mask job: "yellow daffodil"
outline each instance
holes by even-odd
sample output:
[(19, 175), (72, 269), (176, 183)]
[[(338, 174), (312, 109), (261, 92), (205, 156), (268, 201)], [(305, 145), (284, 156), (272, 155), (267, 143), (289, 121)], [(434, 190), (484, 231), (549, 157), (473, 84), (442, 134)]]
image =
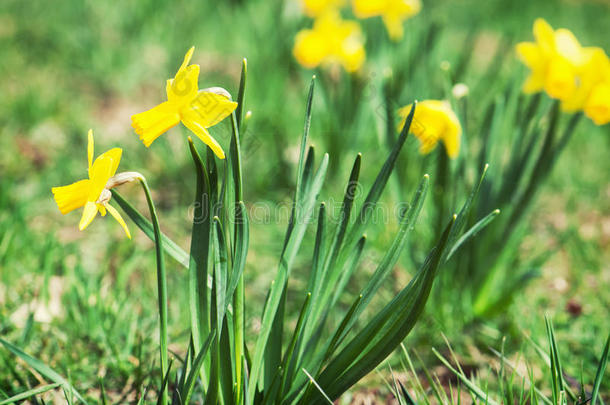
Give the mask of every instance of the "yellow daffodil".
[(349, 72), (354, 72), (360, 69), (365, 60), (365, 52), (359, 24), (353, 21), (343, 21), (336, 11), (329, 11), (315, 21), (313, 28), (300, 31), (295, 38), (293, 53), (298, 62), (306, 68), (314, 68), (322, 64), (331, 64), (336, 63), (341, 64)]
[(132, 116), (132, 125), (136, 132), (147, 148), (157, 138), (171, 128), (181, 122), (211, 148), (218, 158), (224, 159), (225, 155), (221, 146), (209, 133), (208, 128), (214, 126), (233, 112), (237, 108), (237, 103), (231, 101), (230, 94), (225, 90), (218, 87), (200, 90), (198, 88), (198, 78), (200, 71), (200, 65), (189, 65), (194, 51), (194, 46), (186, 54), (183, 62), (173, 79), (168, 79), (166, 85), (167, 101), (147, 111)]
[(111, 194), (109, 190), (112, 186), (112, 181), (120, 162), (122, 149), (114, 148), (100, 155), (93, 162), (94, 146), (92, 130), (88, 132), (88, 179), (81, 180), (67, 186), (53, 187), (52, 193), (60, 211), (64, 215), (81, 207), (85, 207), (78, 228), (83, 231), (93, 220), (98, 212), (104, 217), (107, 211), (116, 219), (126, 232), (127, 236), (132, 238), (125, 222), (117, 210), (109, 204)]
[(345, 2), (345, 0), (302, 0), (303, 9), (306, 14), (311, 17), (317, 17), (321, 15), (330, 10), (335, 10), (341, 7)]
[(608, 90), (610, 86), (610, 60), (602, 48), (586, 48), (589, 55), (588, 61), (579, 78), (579, 84), (576, 90), (571, 97), (562, 100), (562, 108), (564, 111), (573, 112), (581, 110), (598, 125), (602, 125), (610, 122), (610, 94)]
[(396, 41), (402, 39), (404, 34), (403, 25), (403, 21), (417, 14), (421, 9), (421, 0), (352, 0), (352, 9), (357, 18), (367, 18), (381, 16), (391, 39)]
[(583, 48), (573, 34), (567, 29), (554, 30), (545, 20), (540, 18), (535, 21), (533, 30), (536, 42), (521, 42), (516, 46), (517, 55), (532, 72), (524, 84), (523, 90), (527, 93), (532, 93), (544, 90), (553, 98), (564, 100), (573, 96), (579, 84), (579, 77), (590, 56), (590, 52), (587, 48)]
[[(462, 129), (458, 118), (447, 101), (433, 100), (427, 100), (417, 103), (417, 105), (410, 130), (420, 141), (420, 153), (424, 154), (428, 154), (435, 148), (439, 141), (443, 141), (447, 155), (451, 158), (457, 157), (459, 152)], [(399, 109), (399, 115), (402, 120), (399, 126), (401, 131), (412, 108), (412, 104)]]

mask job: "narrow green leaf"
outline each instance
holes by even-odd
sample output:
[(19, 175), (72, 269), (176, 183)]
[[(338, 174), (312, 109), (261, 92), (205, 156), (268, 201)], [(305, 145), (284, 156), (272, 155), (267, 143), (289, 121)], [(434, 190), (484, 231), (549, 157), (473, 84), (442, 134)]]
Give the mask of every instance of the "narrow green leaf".
[(310, 85), (306, 103), (305, 120), (303, 134), (301, 141), (300, 152), (297, 170), (297, 179), (295, 196), (295, 200), (298, 204), (301, 200), (302, 193), (301, 189), (303, 181), (303, 174), (304, 156), (307, 145), (311, 123), (312, 107), (315, 84), (315, 74), (312, 78)]
[(318, 170), (312, 180), (307, 192), (302, 194), (301, 185), (303, 181), (303, 175), (304, 155), (309, 131), (311, 116), (311, 107), (313, 96), (313, 80), (307, 102), (304, 133), (301, 142), (301, 146), (297, 177), (297, 187), (292, 214), (278, 268), (278, 272), (274, 281), (270, 288), (269, 294), (262, 318), (261, 329), (257, 339), (249, 382), (248, 401), (253, 402), (262, 368), (269, 337), (281, 300), (292, 264), (303, 238), (323, 183), (328, 166), (328, 154), (324, 155)]
[(408, 209), (400, 219), (400, 226), (397, 234), (391, 246), (387, 251), (384, 257), (362, 291), (363, 298), (353, 318), (348, 325), (341, 339), (342, 340), (349, 331), (362, 312), (368, 305), (384, 280), (396, 263), (407, 241), (407, 237), (413, 229), (416, 221), (420, 213), (428, 191), (429, 183), (429, 177), (426, 173), (423, 177), (413, 197)]
[(610, 353), (610, 333), (605, 344), (604, 350), (599, 363), (594, 382), (591, 400), (591, 405), (596, 405), (597, 400), (599, 395), (599, 391), (604, 375)]
[(185, 404), (189, 404), (193, 390), (202, 365), (203, 365), (203, 360), (208, 352), (213, 339), (216, 337), (216, 330), (212, 330), (212, 331), (203, 344), (196, 357), (192, 367), (188, 374), (188, 376), (184, 385), (182, 385), (181, 396), (183, 398), (182, 402)]
[(245, 57), (242, 61), (242, 66), (239, 86), (237, 100), (236, 98), (237, 106), (235, 113), (236, 117), (237, 127), (240, 131), (242, 128), (242, 124), (244, 108), (245, 96), (245, 91), (247, 75), (247, 60)]
[(60, 386), (60, 383), (56, 383), (47, 385), (28, 390), (13, 396), (7, 399), (0, 401), (0, 405), (12, 404), (13, 403), (27, 399), (54, 389)]
[(414, 101), (410, 112), (407, 118), (404, 126), (390, 154), (382, 167), (369, 191), (358, 216), (356, 216), (355, 222), (349, 232), (346, 242), (348, 248), (359, 239), (364, 232), (364, 228), (369, 222), (371, 217), (374, 212), (374, 208), (380, 197), (394, 168), (399, 154), (407, 138), (413, 119), (417, 105), (417, 101)]
[(28, 366), (35, 370), (44, 377), (62, 386), (64, 390), (71, 390), (74, 394), (82, 403), (87, 404), (87, 403), (77, 390), (63, 377), (39, 360), (27, 354), (17, 347), (0, 337), (0, 343), (16, 356), (23, 360)]
[(456, 219), (455, 214), (437, 244), (432, 250), (416, 275), (406, 287), (349, 342), (345, 346), (330, 363), (321, 375), (318, 381), (330, 398), (335, 399), (372, 370), (386, 358), (400, 343), (408, 334), (415, 324), (423, 311), (439, 266), (446, 251), (448, 239)]
[[(152, 223), (146, 218), (116, 191), (115, 189), (111, 190), (113, 197), (128, 216), (143, 232), (150, 239), (154, 242), (154, 232)], [(186, 268), (189, 268), (189, 255), (166, 235), (162, 233), (161, 235), (163, 244), (163, 248), (168, 255)]]
[(432, 351), (439, 360), (453, 373), (457, 376), (472, 393), (482, 401), (487, 404), (492, 405), (500, 405), (495, 401), (490, 399), (487, 393), (482, 390), (469, 379), (466, 375), (461, 372), (457, 370), (450, 364), (448, 360), (443, 357), (435, 348), (432, 348)]
[[(208, 268), (211, 227), (210, 207), (214, 204), (210, 200), (209, 181), (205, 166), (190, 136), (188, 139), (189, 147), (194, 164), (197, 178), (194, 206), (191, 242), (191, 252), (189, 260), (189, 301), (191, 325), (194, 347), (202, 347), (202, 342), (209, 333), (211, 329), (208, 304), (208, 282), (209, 272)], [(204, 387), (207, 387), (207, 382), (204, 377)]]
[(446, 260), (449, 260), (458, 249), (472, 238), (490, 223), (500, 214), (500, 210), (496, 209), (490, 213), (480, 220), (467, 231), (458, 239), (450, 250), (447, 256)]

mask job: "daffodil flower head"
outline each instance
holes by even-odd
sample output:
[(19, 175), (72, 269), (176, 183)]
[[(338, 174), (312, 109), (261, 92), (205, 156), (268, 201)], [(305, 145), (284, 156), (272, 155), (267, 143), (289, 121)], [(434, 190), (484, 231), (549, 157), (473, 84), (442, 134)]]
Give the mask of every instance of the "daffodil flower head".
[(174, 78), (167, 80), (166, 85), (167, 101), (147, 111), (132, 116), (132, 126), (147, 148), (161, 135), (181, 122), (207, 145), (209, 146), (218, 158), (224, 159), (225, 155), (221, 146), (210, 134), (208, 129), (221, 121), (232, 113), (237, 108), (237, 103), (232, 101), (229, 93), (224, 89), (217, 87), (199, 90), (198, 85), (198, 79), (200, 71), (199, 65), (189, 65), (194, 51), (193, 46), (186, 54), (183, 62)]
[(84, 230), (93, 220), (98, 212), (104, 217), (108, 211), (116, 219), (126, 232), (127, 236), (132, 238), (125, 222), (117, 210), (109, 204), (111, 196), (110, 188), (112, 188), (113, 178), (119, 165), (123, 149), (114, 148), (100, 155), (93, 162), (94, 146), (92, 130), (88, 131), (88, 179), (81, 180), (66, 186), (52, 187), (52, 193), (60, 211), (64, 215), (76, 209), (84, 207), (79, 226), (79, 230)]
[(522, 42), (516, 45), (517, 56), (529, 68), (531, 72), (523, 87), (523, 91), (527, 93), (533, 93), (544, 90), (553, 98), (565, 100), (573, 96), (579, 84), (582, 71), (588, 59), (587, 49), (582, 47), (572, 32), (566, 29), (555, 30), (543, 19), (539, 18), (535, 21), (533, 31), (536, 42)]
[(404, 33), (403, 22), (407, 19), (419, 13), (422, 7), (421, 0), (352, 0), (352, 8), (355, 16), (362, 19), (372, 17), (381, 16), (391, 39), (397, 41), (403, 38)]
[(339, 14), (332, 9), (315, 20), (313, 28), (300, 31), (295, 38), (293, 53), (297, 61), (306, 68), (315, 68), (322, 64), (326, 65), (339, 64), (348, 72), (354, 72), (359, 70), (365, 61), (364, 43), (358, 22), (342, 20)]
[(341, 7), (345, 2), (345, 0), (302, 0), (303, 11), (310, 17), (317, 17), (321, 15), (330, 10), (335, 10)]
[[(427, 154), (436, 148), (439, 141), (443, 142), (447, 155), (451, 158), (458, 157), (462, 130), (458, 117), (452, 109), (448, 101), (434, 100), (425, 100), (417, 103), (410, 131), (417, 137), (420, 142), (420, 153)], [(402, 130), (406, 122), (406, 119), (412, 109), (412, 104), (404, 107), (399, 110), (399, 115), (402, 121), (399, 125), (399, 130)]]

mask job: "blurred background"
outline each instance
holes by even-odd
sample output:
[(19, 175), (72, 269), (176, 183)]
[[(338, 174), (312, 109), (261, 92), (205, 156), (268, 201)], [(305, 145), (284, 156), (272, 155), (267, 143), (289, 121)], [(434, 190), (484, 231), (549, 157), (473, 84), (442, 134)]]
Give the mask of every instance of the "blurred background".
[[(128, 397), (152, 367), (156, 321), (153, 245), (130, 224), (134, 239), (127, 240), (116, 222), (97, 220), (82, 234), (77, 228), (79, 214), (61, 215), (52, 198), (51, 187), (68, 184), (86, 176), (86, 132), (94, 129), (96, 155), (116, 145), (124, 148), (121, 169), (142, 171), (153, 188), (163, 230), (187, 249), (195, 181), (186, 141), (187, 129), (178, 126), (146, 149), (130, 126), (130, 115), (149, 109), (165, 99), (164, 82), (175, 74), (188, 47), (196, 46), (193, 62), (201, 65), (200, 87), (221, 86), (236, 94), (242, 57), (248, 59), (249, 79), (246, 98), (252, 117), (242, 138), (246, 204), (277, 204), (291, 200), (308, 83), (313, 73), (299, 66), (290, 54), (295, 33), (310, 24), (296, 0), (289, 0), (281, 7), (265, 0), (201, 1), (40, 1), (2, 0), (0, 6), (0, 334), (73, 376), (85, 389), (103, 375), (108, 388)], [(514, 55), (514, 43), (533, 40), (531, 28), (536, 17), (543, 17), (554, 27), (570, 28), (583, 45), (596, 45), (610, 51), (610, 2), (603, 0), (476, 1), (423, 0), (423, 11), (406, 23), (404, 40), (390, 45), (379, 19), (365, 21), (366, 51), (372, 56), (359, 80), (369, 88), (357, 116), (317, 94), (315, 98), (311, 137), (319, 153), (330, 152), (332, 169), (325, 193), (339, 200), (355, 153), (363, 152), (363, 177), (371, 181), (387, 153), (380, 112), (379, 80), (389, 74), (385, 62), (406, 50), (418, 68), (408, 80), (400, 105), (419, 99), (443, 97), (443, 62), (459, 67), (465, 51), (472, 53), (468, 64), (461, 67), (459, 80), (470, 87), (469, 106), (475, 115), (495, 93), (512, 82), (518, 88), (527, 74)], [(574, 374), (583, 363), (596, 360), (610, 325), (610, 158), (610, 125), (599, 127), (584, 119), (534, 205), (519, 254), (543, 251), (551, 252), (538, 278), (532, 281), (507, 314), (501, 314), (474, 335), (463, 325), (444, 325), (430, 313), (407, 342), (427, 359), (430, 342), (442, 342), (440, 333), (445, 332), (469, 365), (486, 362), (486, 345), (497, 346), (503, 335), (513, 336), (512, 350), (519, 351), (525, 336), (544, 336), (544, 313), (553, 316), (559, 340), (565, 344), (564, 356), (574, 356)], [(259, 305), (249, 305), (252, 320), (258, 316), (269, 281), (273, 276), (287, 218), (276, 221), (253, 221), (247, 271), (247, 293)], [(388, 242), (387, 232), (381, 225), (371, 239), (368, 262), (376, 263)], [(170, 294), (171, 325), (184, 325), (186, 295)], [(412, 178), (418, 178), (428, 163), (417, 155), (418, 143), (410, 138), (403, 153), (411, 157)], [(186, 281), (185, 271), (169, 261), (170, 290), (180, 291)], [(211, 131), (226, 149), (231, 129), (225, 121)], [(139, 207), (146, 206), (137, 188), (125, 186), (120, 191)], [(306, 275), (309, 255), (302, 256), (296, 269), (298, 290), (299, 271)], [(401, 286), (411, 277), (405, 268), (396, 268), (395, 276)], [(170, 331), (174, 342), (186, 339), (189, 332), (176, 327)], [(0, 369), (0, 383), (14, 379), (10, 366)], [(355, 121), (348, 129), (337, 125), (340, 113)], [(435, 36), (434, 46), (428, 46), (423, 34)], [(362, 278), (375, 267), (363, 268)], [(504, 317), (520, 320), (503, 324)], [(249, 327), (256, 333), (255, 320)]]

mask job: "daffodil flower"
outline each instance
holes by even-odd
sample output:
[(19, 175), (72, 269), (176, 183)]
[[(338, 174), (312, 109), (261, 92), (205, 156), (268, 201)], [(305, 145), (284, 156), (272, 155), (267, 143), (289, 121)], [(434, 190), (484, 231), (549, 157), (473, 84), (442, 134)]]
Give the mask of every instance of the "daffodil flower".
[(342, 6), (345, 2), (345, 0), (302, 0), (303, 9), (306, 14), (311, 17), (317, 17), (332, 9), (337, 9)]
[(100, 155), (93, 162), (94, 146), (92, 130), (88, 131), (88, 179), (81, 180), (66, 186), (52, 187), (52, 193), (60, 211), (64, 215), (76, 209), (84, 207), (79, 226), (79, 230), (84, 230), (93, 220), (98, 212), (104, 217), (108, 211), (116, 219), (123, 228), (128, 238), (132, 238), (125, 222), (117, 210), (109, 204), (111, 196), (110, 189), (118, 184), (131, 180), (138, 176), (132, 172), (126, 174), (114, 176), (119, 165), (122, 153), (122, 148), (114, 148)]
[(132, 126), (147, 148), (154, 140), (171, 128), (181, 122), (211, 148), (218, 158), (224, 159), (225, 155), (221, 146), (209, 133), (208, 128), (214, 126), (232, 113), (237, 108), (237, 103), (232, 101), (229, 93), (224, 89), (217, 87), (199, 90), (198, 85), (198, 78), (200, 71), (200, 65), (189, 65), (194, 51), (194, 46), (186, 54), (183, 62), (173, 79), (168, 79), (166, 85), (167, 101), (147, 111), (132, 116)]
[(314, 68), (322, 64), (340, 64), (349, 72), (354, 72), (360, 69), (365, 60), (365, 53), (362, 36), (359, 24), (353, 21), (344, 21), (336, 11), (330, 11), (315, 20), (313, 28), (300, 31), (295, 38), (293, 53), (297, 61), (306, 68)]
[(579, 84), (579, 76), (590, 57), (590, 50), (582, 47), (571, 31), (564, 29), (555, 30), (544, 20), (540, 18), (535, 21), (533, 31), (536, 42), (522, 42), (516, 45), (517, 55), (521, 60), (532, 72), (524, 84), (523, 91), (527, 93), (533, 93), (544, 90), (553, 98), (565, 100), (573, 96)]
[[(420, 141), (420, 153), (427, 154), (431, 152), (437, 145), (439, 141), (443, 142), (447, 155), (451, 158), (458, 157), (462, 130), (459, 120), (447, 101), (433, 100), (426, 100), (417, 103), (417, 105), (410, 130)], [(399, 126), (399, 130), (403, 129), (407, 117), (412, 109), (412, 104), (399, 109), (399, 115), (401, 118), (401, 122)]]
[(385, 26), (391, 39), (395, 41), (402, 39), (404, 34), (403, 23), (405, 20), (417, 14), (421, 9), (421, 0), (352, 0), (352, 8), (355, 16), (359, 18), (367, 18), (381, 16)]

